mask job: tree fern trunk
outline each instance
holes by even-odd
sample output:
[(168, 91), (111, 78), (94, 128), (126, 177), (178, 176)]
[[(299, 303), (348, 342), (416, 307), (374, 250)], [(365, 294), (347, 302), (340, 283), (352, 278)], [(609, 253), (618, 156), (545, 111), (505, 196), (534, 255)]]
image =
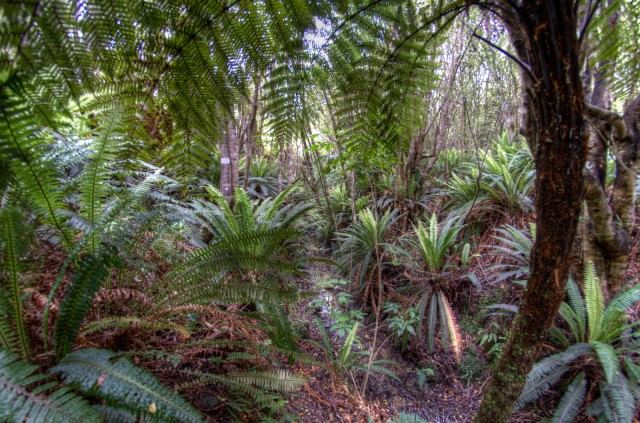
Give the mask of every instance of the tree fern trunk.
[(579, 69), (579, 45), (577, 37), (577, 18), (572, 1), (520, 1), (516, 10), (507, 0), (501, 4), (513, 15), (503, 15), (519, 60), (524, 68), (523, 91), (527, 92), (527, 117), (523, 120), (530, 144), (534, 147), (537, 173), (536, 188), (537, 233), (531, 259), (531, 275), (525, 295), (502, 356), (494, 369), (475, 422), (508, 422), (514, 404), (521, 392), (527, 375), (535, 362), (564, 295), (564, 286), (569, 270), (571, 248), (576, 231), (582, 198), (582, 170), (585, 159), (584, 101)]

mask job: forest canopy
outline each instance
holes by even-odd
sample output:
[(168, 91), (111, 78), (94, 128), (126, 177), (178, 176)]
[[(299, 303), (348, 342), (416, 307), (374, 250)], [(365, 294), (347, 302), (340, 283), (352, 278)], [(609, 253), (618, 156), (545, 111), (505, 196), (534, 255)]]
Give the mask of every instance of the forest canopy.
[[(44, 1), (8, 1), (0, 5), (0, 387), (0, 421), (317, 421), (466, 421), (489, 422), (591, 419), (632, 422), (640, 399), (639, 302), (636, 219), (638, 151), (640, 144), (640, 8), (635, 0), (540, 1), (387, 0), (312, 2), (298, 0), (172, 1)], [(446, 402), (451, 391), (461, 396), (454, 406)]]

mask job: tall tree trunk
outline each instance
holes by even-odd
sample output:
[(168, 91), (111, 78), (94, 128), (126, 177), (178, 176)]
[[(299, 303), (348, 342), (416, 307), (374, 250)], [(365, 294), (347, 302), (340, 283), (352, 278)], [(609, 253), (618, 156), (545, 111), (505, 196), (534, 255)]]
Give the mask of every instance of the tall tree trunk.
[(579, 45), (577, 37), (577, 20), (573, 2), (557, 0), (520, 1), (516, 9), (514, 2), (503, 1), (500, 15), (505, 19), (511, 40), (523, 70), (521, 82), (525, 98), (524, 134), (535, 151), (537, 231), (531, 259), (531, 274), (519, 313), (514, 322), (502, 356), (494, 369), (479, 411), (475, 418), (476, 422), (507, 422), (524, 385), (526, 377), (536, 360), (564, 295), (564, 287), (569, 271), (571, 248), (576, 231), (583, 194), (582, 171), (585, 159), (584, 102), (579, 62)]
[(239, 170), (238, 166), (239, 158), (239, 145), (236, 126), (232, 121), (229, 121), (227, 128), (227, 140), (229, 152), (230, 164), (230, 184), (231, 194), (232, 198), (236, 198), (234, 196), (235, 189), (237, 188), (239, 179)]
[(228, 137), (229, 127), (231, 123), (227, 121), (225, 134), (222, 140), (218, 143), (218, 147), (220, 155), (220, 190), (224, 197), (229, 201), (233, 192), (231, 185), (231, 162), (229, 150)]
[(286, 162), (285, 151), (285, 142), (280, 136), (278, 139), (278, 163), (277, 186), (277, 191), (280, 192), (284, 189), (284, 171)]
[(226, 123), (226, 132), (222, 142), (218, 145), (220, 153), (220, 191), (232, 207), (233, 205), (234, 192), (238, 184), (239, 171), (238, 168), (239, 147), (237, 133), (235, 125), (230, 119)]
[(255, 142), (255, 138), (257, 130), (257, 120), (258, 100), (260, 89), (261, 78), (259, 74), (255, 79), (254, 84), (254, 90), (251, 101), (250, 109), (242, 133), (243, 139), (243, 143), (245, 146), (245, 165), (243, 183), (243, 188), (246, 192), (248, 188), (251, 164), (253, 156)]

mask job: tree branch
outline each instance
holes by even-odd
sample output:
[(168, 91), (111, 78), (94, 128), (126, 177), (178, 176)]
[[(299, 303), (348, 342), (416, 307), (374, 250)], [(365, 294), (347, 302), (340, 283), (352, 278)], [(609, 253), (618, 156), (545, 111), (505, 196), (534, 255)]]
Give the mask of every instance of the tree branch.
[(609, 111), (585, 102), (585, 111), (589, 116), (611, 124), (615, 128), (617, 136), (620, 138), (624, 138), (627, 133), (627, 128), (621, 116), (615, 112)]

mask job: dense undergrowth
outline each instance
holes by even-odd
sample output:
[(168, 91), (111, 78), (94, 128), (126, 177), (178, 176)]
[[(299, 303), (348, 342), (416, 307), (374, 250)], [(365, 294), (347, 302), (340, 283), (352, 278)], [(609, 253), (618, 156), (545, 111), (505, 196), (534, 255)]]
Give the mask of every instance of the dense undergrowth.
[[(0, 422), (371, 421), (375, 422), (470, 421), (488, 391), (483, 409), (496, 412), (496, 375), (507, 375), (515, 393), (524, 386), (512, 418), (517, 422), (544, 421), (633, 422), (640, 402), (640, 292), (636, 220), (640, 101), (638, 96), (640, 17), (631, 0), (572, 2), (479, 1), (202, 1), (7, 1), (0, 4)], [(526, 326), (539, 335), (525, 349), (511, 326), (523, 321), (531, 298), (553, 299), (547, 321)], [(568, 233), (556, 258), (548, 251)]]
[[(237, 188), (232, 206), (203, 174), (200, 188), (183, 195), (178, 181), (145, 163), (118, 160), (117, 118), (109, 117), (108, 131), (82, 140), (76, 153), (53, 165), (65, 147), (33, 152), (33, 162), (49, 167), (47, 191), (40, 190), (40, 176), (15, 174), (15, 181), (25, 181), (24, 190), (7, 190), (7, 198), (13, 205), (1, 208), (2, 244), (1, 396), (15, 405), (2, 407), (3, 419), (12, 421), (137, 420), (199, 421), (208, 419), (287, 420), (296, 418), (286, 406), (286, 392), (303, 388), (308, 369), (321, 368), (344, 397), (378, 401), (366, 387), (372, 377), (397, 378), (398, 362), (378, 357), (384, 335), (407, 362), (416, 363), (420, 390), (455, 377), (473, 384), (485, 377), (491, 363), (499, 356), (529, 272), (528, 260), (535, 228), (531, 206), (533, 169), (523, 142), (502, 137), (488, 149), (481, 167), (462, 152), (449, 149), (421, 181), (418, 200), (405, 229), (396, 199), (383, 200), (387, 181), (365, 180), (357, 188), (355, 220), (343, 194), (347, 187), (338, 182), (330, 197), (335, 210), (340, 210), (340, 230), (329, 239), (301, 184), (293, 184), (278, 193), (256, 181), (249, 192)], [(544, 358), (530, 375), (520, 405), (533, 404), (554, 386), (564, 391), (553, 417), (568, 422), (579, 413), (626, 420), (633, 415), (638, 389), (637, 323), (625, 314), (640, 301), (637, 285), (612, 300), (606, 310), (594, 271), (587, 266), (583, 293), (573, 280), (568, 283), (568, 303), (563, 306)], [(337, 278), (309, 286), (313, 260), (328, 262)], [(316, 323), (300, 323), (295, 314), (319, 312)], [(60, 207), (36, 214), (51, 204), (54, 195)], [(363, 327), (374, 331), (373, 337), (362, 338)], [(545, 407), (532, 414), (541, 416), (552, 410)], [(405, 414), (393, 421), (414, 421)]]

